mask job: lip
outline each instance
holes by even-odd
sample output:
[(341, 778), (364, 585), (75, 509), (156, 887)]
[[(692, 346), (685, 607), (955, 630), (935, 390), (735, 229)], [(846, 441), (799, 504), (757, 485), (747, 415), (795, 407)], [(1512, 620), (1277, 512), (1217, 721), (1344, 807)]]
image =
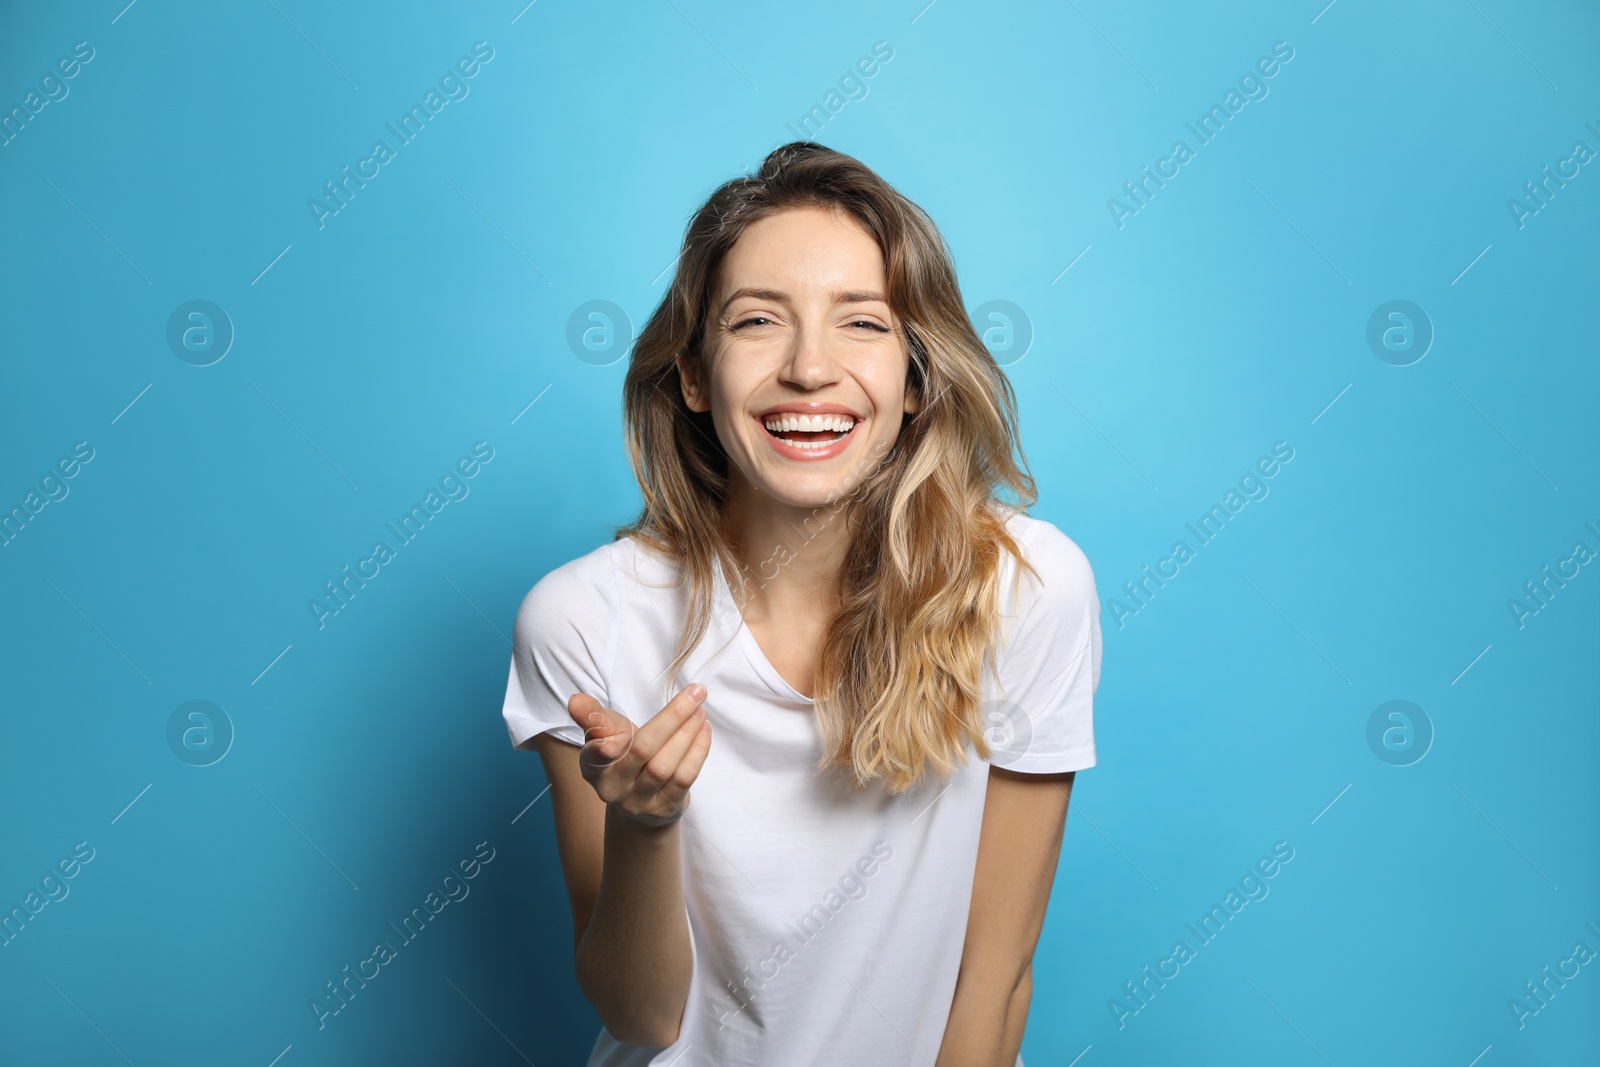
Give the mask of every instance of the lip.
[(847, 449), (862, 425), (862, 421), (857, 421), (851, 430), (835, 441), (821, 448), (801, 448), (791, 444), (771, 434), (758, 421), (758, 427), (762, 436), (767, 440), (777, 454), (784, 458), (803, 462), (825, 460), (839, 455)]
[[(803, 462), (826, 460), (838, 456), (847, 449), (865, 422), (864, 418), (842, 405), (826, 403), (796, 404), (783, 404), (767, 410), (755, 418), (757, 430), (779, 456), (786, 459)], [(786, 412), (816, 414), (824, 413), (848, 415), (854, 419), (853, 427), (841, 437), (821, 448), (800, 448), (768, 432), (763, 421), (769, 416)]]
[(762, 410), (755, 416), (759, 421), (771, 415), (783, 413), (822, 414), (834, 414), (849, 415), (858, 423), (863, 422), (865, 417), (854, 410), (841, 404), (825, 402), (789, 402)]

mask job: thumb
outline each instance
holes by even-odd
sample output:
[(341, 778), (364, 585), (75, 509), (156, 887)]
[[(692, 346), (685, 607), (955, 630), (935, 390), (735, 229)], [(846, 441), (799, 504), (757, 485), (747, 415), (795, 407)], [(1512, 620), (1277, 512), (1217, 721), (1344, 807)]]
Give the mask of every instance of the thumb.
[(593, 745), (595, 754), (608, 762), (620, 757), (631, 742), (634, 727), (623, 715), (603, 706), (597, 698), (579, 692), (570, 698), (567, 707), (569, 716), (585, 730), (585, 746)]

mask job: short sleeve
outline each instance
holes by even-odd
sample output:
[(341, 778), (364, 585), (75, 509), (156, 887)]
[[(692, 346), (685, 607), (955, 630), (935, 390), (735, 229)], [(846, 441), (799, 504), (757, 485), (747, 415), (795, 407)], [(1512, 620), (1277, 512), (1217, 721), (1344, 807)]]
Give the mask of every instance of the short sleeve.
[(613, 647), (617, 618), (617, 601), (611, 565), (597, 552), (550, 572), (524, 597), (514, 624), (512, 657), (503, 715), (514, 748), (531, 748), (531, 739), (545, 731), (570, 744), (583, 745), (584, 729), (567, 713), (567, 702), (576, 692), (590, 695), (609, 706), (605, 677)]
[(1020, 546), (1039, 577), (1022, 572), (1013, 614), (1005, 619), (1002, 632), (1010, 638), (998, 656), (999, 700), (988, 710), (986, 735), (992, 746), (991, 764), (1009, 770), (1033, 773), (1055, 773), (1085, 769), (1096, 765), (1093, 729), (1093, 699), (1099, 680), (1102, 647), (1098, 599), (1091, 567), (1081, 548), (1052, 524), (1035, 519)]

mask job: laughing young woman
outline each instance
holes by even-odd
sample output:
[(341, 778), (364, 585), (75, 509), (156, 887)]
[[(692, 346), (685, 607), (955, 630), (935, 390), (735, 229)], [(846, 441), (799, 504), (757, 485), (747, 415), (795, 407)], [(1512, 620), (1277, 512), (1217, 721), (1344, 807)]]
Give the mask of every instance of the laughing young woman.
[(725, 182), (690, 221), (672, 286), (637, 339), (623, 388), (627, 444), (645, 507), (611, 542), (546, 574), (520, 605), (504, 716), (514, 746), (538, 750), (551, 788), (557, 843), (572, 910), (577, 982), (603, 1022), (589, 1067), (677, 1065), (1013, 1067), (1020, 1064), (1035, 950), (1057, 868), (1073, 772), (1095, 765), (1091, 707), (1102, 657), (1097, 598), (1087, 558), (1056, 526), (1025, 514), (1037, 495), (1017, 440), (1013, 390), (968, 321), (948, 251), (929, 217), (857, 160), (806, 141), (774, 149), (755, 176)]

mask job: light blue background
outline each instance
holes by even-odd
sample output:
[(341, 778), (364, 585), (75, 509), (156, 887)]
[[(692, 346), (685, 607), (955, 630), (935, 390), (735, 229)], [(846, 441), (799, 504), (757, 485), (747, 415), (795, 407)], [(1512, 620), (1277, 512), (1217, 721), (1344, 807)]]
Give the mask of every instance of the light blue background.
[[(1506, 602), (1581, 541), (1600, 551), (1595, 310), (1600, 164), (1590, 163), (1520, 229), (1506, 203), (1581, 140), (1600, 151), (1599, 17), (1590, 3), (1461, 2), (1189, 5), (824, 4), (484, 2), (420, 4), (0, 3), (0, 105), (9, 112), (80, 39), (96, 55), (0, 153), (1, 501), (9, 511), (80, 440), (96, 455), (0, 554), (4, 607), (0, 907), (18, 907), (56, 861), (87, 840), (96, 856), (0, 953), (0, 1061), (92, 1064), (579, 1063), (599, 1024), (572, 983), (568, 909), (538, 759), (511, 749), (500, 716), (514, 609), (541, 574), (603, 542), (638, 506), (619, 438), (621, 362), (595, 367), (567, 347), (567, 318), (586, 300), (615, 301), (638, 328), (665, 290), (687, 217), (717, 183), (755, 166), (878, 40), (895, 54), (815, 136), (862, 159), (929, 211), (954, 249), (968, 307), (1005, 299), (1023, 308), (1035, 336), (1025, 356), (1004, 350), (1045, 517), (1084, 547), (1108, 603), (1280, 440), (1296, 450), (1269, 487), (1122, 627), (1107, 607), (1096, 769), (1080, 774), (1036, 974), (1024, 1058), (1043, 1064), (1550, 1064), (1592, 1061), (1600, 1047), (1600, 965), (1585, 966), (1520, 1029), (1507, 1001), (1600, 927), (1600, 566), (1590, 564), (1520, 629)], [(496, 458), (322, 630), (306, 605), (480, 440)], [(306, 205), (480, 39), (495, 58), (321, 230)], [(1120, 1028), (1111, 1004), (1278, 841), (1296, 850), (1269, 888)], [(321, 1031), (307, 1004), (486, 840), (496, 858)], [(1419, 363), (1392, 367), (1366, 346), (1368, 316), (1393, 298), (1420, 304), (1437, 334)], [(224, 307), (237, 336), (220, 362), (192, 367), (166, 346), (168, 316), (194, 298)], [(196, 698), (224, 708), (237, 734), (223, 760), (197, 769), (167, 746), (173, 709)], [(1419, 763), (1392, 767), (1367, 746), (1367, 718), (1391, 698), (1420, 705), (1436, 735)], [(1280, 40), (1295, 54), (1210, 145), (1185, 130)], [(1119, 229), (1106, 203), (1180, 137), (1196, 156)]]

